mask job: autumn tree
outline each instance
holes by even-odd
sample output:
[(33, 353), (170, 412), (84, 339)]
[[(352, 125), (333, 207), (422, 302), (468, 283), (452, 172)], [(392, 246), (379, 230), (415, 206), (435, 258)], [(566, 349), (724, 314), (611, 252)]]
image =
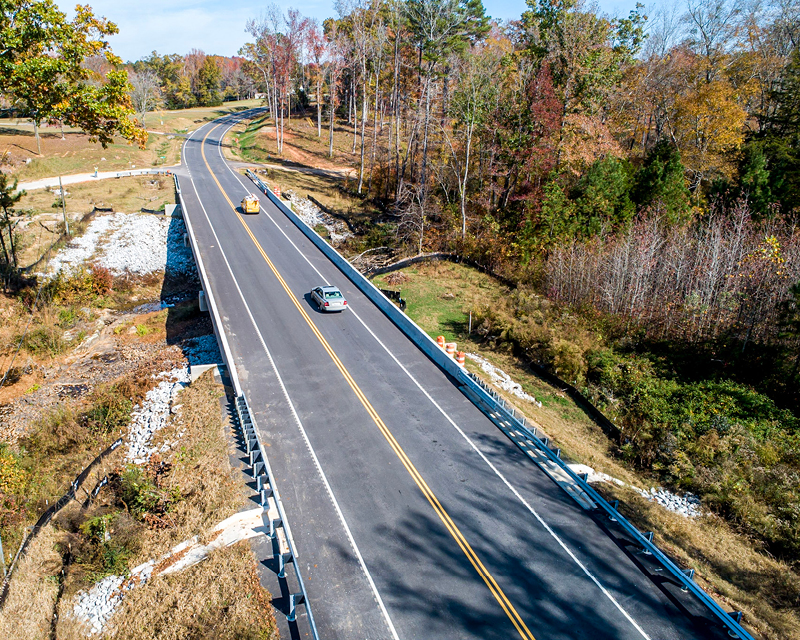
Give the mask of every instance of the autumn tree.
[(221, 71), (214, 57), (208, 55), (204, 59), (197, 73), (197, 77), (195, 93), (198, 104), (202, 106), (217, 106), (221, 104), (222, 100), (220, 94), (220, 83), (222, 75)]
[[(146, 132), (135, 125), (129, 94), (131, 88), (125, 71), (118, 68), (121, 62), (111, 51), (105, 38), (119, 31), (114, 23), (95, 17), (88, 6), (77, 6), (75, 16), (70, 22), (51, 0), (1, 0), (0, 40), (3, 44), (0, 54), (0, 92), (16, 104), (33, 122), (39, 153), (41, 149), (38, 129), (41, 122), (55, 118), (82, 129), (94, 140), (106, 147), (116, 134), (144, 146)], [(87, 57), (104, 55), (111, 68), (103, 77), (82, 65)]]

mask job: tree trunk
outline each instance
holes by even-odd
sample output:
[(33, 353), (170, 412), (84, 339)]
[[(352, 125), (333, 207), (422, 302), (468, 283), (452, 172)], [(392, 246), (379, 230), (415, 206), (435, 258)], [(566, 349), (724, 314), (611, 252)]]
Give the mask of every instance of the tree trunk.
[(333, 157), (333, 136), (334, 132), (335, 94), (335, 79), (332, 77), (332, 87), (330, 93), (329, 120), (329, 146), (328, 153), (329, 157)]
[[(14, 268), (17, 269), (17, 262), (16, 249), (14, 241), (13, 232), (13, 227), (9, 217), (8, 210), (4, 208), (4, 225), (8, 230), (11, 253)], [(5, 253), (5, 245), (3, 242), (3, 249)], [(2, 235), (0, 233), (0, 238)], [(7, 259), (7, 253), (6, 256)]]
[(34, 133), (37, 146), (37, 154), (41, 156), (41, 148), (39, 131), (38, 124), (39, 126), (38, 119), (34, 119), (33, 121)]
[(430, 95), (431, 81), (430, 76), (426, 79), (425, 100), (425, 112), (424, 123), (423, 142), (422, 161), (420, 181), (423, 191), (423, 196), (427, 195), (427, 171), (428, 149), (429, 134), (430, 112), (431, 104)]
[(317, 120), (318, 138), (321, 138), (322, 118), (322, 106), (321, 102), (322, 96), (321, 87), (321, 83), (319, 80), (317, 83), (316, 99), (317, 103)]
[(352, 153), (356, 152), (357, 145), (358, 131), (358, 113), (356, 96), (355, 81), (355, 75), (351, 86), (352, 94), (353, 119), (353, 123), (354, 129), (353, 136)]
[(465, 239), (466, 231), (466, 192), (468, 177), (471, 144), (474, 125), (474, 122), (471, 122), (468, 127), (466, 144), (464, 170), (463, 180), (461, 182), (460, 195), (461, 204), (460, 204), (462, 223), (462, 232), (461, 230), (462, 243)]
[(280, 118), (278, 102), (278, 90), (277, 81), (275, 81), (273, 85), (273, 107), (272, 105), (273, 116), (275, 123), (276, 143), (276, 147), (279, 155), (281, 153), (280, 144), (280, 131), (279, 118)]
[(367, 75), (365, 72), (364, 79), (362, 101), (361, 134), (360, 165), (358, 189), (357, 190), (359, 196), (362, 192), (365, 163), (365, 127), (367, 119), (368, 84), (367, 79)]
[(373, 125), (374, 129), (373, 134), (371, 154), (371, 159), (368, 182), (367, 193), (368, 197), (370, 195), (372, 187), (372, 183), (376, 154), (378, 127), (379, 95), (379, 78), (381, 65), (379, 60), (377, 65), (376, 72), (375, 106), (374, 120)]

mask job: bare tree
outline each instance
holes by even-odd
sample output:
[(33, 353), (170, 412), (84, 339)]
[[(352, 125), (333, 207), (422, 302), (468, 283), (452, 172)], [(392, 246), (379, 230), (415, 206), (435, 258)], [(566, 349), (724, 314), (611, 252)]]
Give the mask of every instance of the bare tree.
[(143, 127), (147, 126), (145, 122), (147, 113), (153, 109), (160, 101), (160, 85), (157, 75), (151, 69), (146, 69), (140, 72), (129, 72), (129, 80), (132, 86), (130, 94), (133, 105), (138, 115)]

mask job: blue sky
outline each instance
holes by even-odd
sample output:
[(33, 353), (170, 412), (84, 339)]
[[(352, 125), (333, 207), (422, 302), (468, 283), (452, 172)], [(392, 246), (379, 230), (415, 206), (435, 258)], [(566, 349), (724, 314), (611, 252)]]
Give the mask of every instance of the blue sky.
[[(247, 20), (258, 15), (271, 0), (255, 1), (251, 0), (80, 0), (91, 5), (96, 13), (117, 23), (121, 32), (110, 39), (112, 50), (124, 60), (136, 60), (156, 50), (160, 53), (186, 53), (193, 48), (200, 49), (210, 54), (234, 55), (247, 39), (244, 29)], [(305, 0), (301, 2), (285, 2), (277, 0), (277, 4), (285, 9), (293, 6), (306, 15), (322, 20), (335, 15), (334, 0)], [(487, 13), (493, 17), (503, 19), (517, 19), (526, 8), (524, 0), (484, 1)], [(599, 5), (604, 12), (628, 14), (637, 0), (600, 0)], [(56, 0), (59, 6), (70, 14), (76, 0)]]

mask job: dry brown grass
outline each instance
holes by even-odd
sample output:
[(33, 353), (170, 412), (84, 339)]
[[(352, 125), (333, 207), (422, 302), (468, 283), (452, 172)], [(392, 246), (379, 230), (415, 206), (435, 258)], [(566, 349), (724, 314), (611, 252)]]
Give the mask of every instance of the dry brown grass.
[(16, 569), (5, 606), (0, 611), (0, 638), (19, 640), (46, 640), (50, 638), (50, 630), (58, 589), (58, 578), (62, 565), (62, 559), (55, 546), (62, 535), (51, 528), (45, 528), (33, 542), (27, 554)]
[[(146, 518), (144, 522), (136, 522), (124, 513), (115, 519), (112, 540), (117, 536), (132, 553), (128, 565), (132, 567), (160, 557), (176, 544), (197, 535), (203, 540), (211, 528), (240, 509), (245, 503), (244, 488), (228, 462), (228, 444), (219, 401), (223, 392), (210, 371), (182, 391), (175, 402), (183, 406), (168, 426), (157, 434), (154, 445), (178, 440), (178, 445), (149, 463), (153, 469), (166, 462), (166, 474), (159, 479), (159, 486), (166, 491), (175, 490), (182, 496), (160, 519)], [(198, 565), (176, 574), (159, 576), (127, 593), (121, 607), (114, 616), (107, 636), (141, 639), (225, 638), (266, 639), (277, 637), (268, 593), (258, 583), (255, 561), (248, 545), (244, 543), (214, 553)], [(71, 640), (83, 637), (82, 624), (69, 615), (77, 591), (88, 587), (89, 573), (73, 565), (65, 588), (57, 638)], [(104, 492), (103, 499), (87, 516), (125, 508)], [(74, 515), (72, 529), (77, 530), (80, 516)]]
[(207, 372), (179, 395), (176, 401), (182, 408), (170, 425), (159, 433), (154, 442), (154, 447), (166, 442), (175, 442), (178, 433), (185, 430), (177, 446), (163, 456), (164, 460), (173, 464), (165, 486), (179, 488), (183, 497), (169, 513), (169, 527), (151, 532), (143, 543), (139, 555), (132, 560), (132, 566), (159, 556), (176, 544), (199, 534), (237, 512), (244, 504), (244, 490), (228, 461), (228, 444), (220, 411), (219, 399), (223, 388), (215, 382), (212, 374)]
[(252, 553), (246, 541), (216, 552), (203, 562), (178, 574), (157, 576), (144, 586), (135, 589), (126, 596), (121, 609), (113, 618), (113, 628), (106, 636), (134, 640), (269, 640), (278, 637), (271, 608), (269, 594), (259, 585)]
[(656, 541), (662, 549), (682, 565), (696, 569), (695, 579), (705, 590), (724, 602), (727, 609), (744, 611), (744, 624), (769, 640), (800, 638), (800, 577), (785, 564), (759, 551), (757, 547), (732, 530), (728, 524), (716, 516), (710, 515), (697, 519), (688, 519), (664, 509), (629, 490), (617, 487), (604, 488), (606, 493), (621, 500), (623, 514), (641, 529), (654, 531)]

